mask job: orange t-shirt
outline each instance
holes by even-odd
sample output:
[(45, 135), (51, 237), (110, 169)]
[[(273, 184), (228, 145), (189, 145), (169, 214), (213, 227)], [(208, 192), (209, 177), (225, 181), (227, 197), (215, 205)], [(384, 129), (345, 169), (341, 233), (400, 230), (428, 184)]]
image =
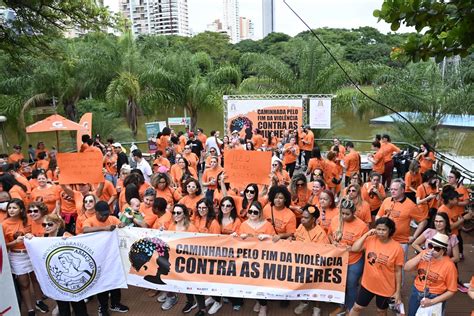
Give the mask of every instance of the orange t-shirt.
[(414, 174), (413, 175), (411, 171), (408, 171), (405, 175), (405, 183), (406, 185), (405, 192), (415, 192), (410, 189), (410, 187), (416, 188), (414, 189), (416, 190), (422, 183), (422, 178), (421, 173)]
[(433, 152), (429, 152), (428, 157), (432, 160), (427, 160), (424, 155), (422, 155), (419, 157), (420, 169), (420, 173), (422, 173), (422, 174), (428, 170), (431, 170), (433, 166), (435, 159), (434, 153)]
[(283, 210), (277, 210), (273, 208), (273, 220), (272, 217), (272, 206), (269, 204), (264, 207), (263, 214), (264, 218), (268, 220), (272, 225), (275, 229), (278, 234), (285, 233), (294, 233), (296, 230), (296, 217), (294, 213), (288, 208), (284, 208)]
[(348, 155), (346, 155), (343, 159), (346, 170), (346, 176), (350, 177), (353, 173), (358, 172), (359, 172), (360, 168), (360, 157), (359, 153), (355, 151), (351, 151)]
[[(292, 145), (289, 143), (288, 143), (284, 145), (283, 152), (283, 163), (284, 165), (296, 162), (296, 160), (300, 152), (298, 145)], [(294, 152), (290, 151), (286, 151), (293, 148), (295, 150)]]
[[(99, 200), (107, 202), (111, 199), (112, 195), (113, 196), (117, 197), (117, 192), (111, 181), (105, 180), (104, 183), (102, 194), (99, 198)], [(111, 214), (114, 212), (114, 203), (111, 203), (113, 204), (109, 206)], [(95, 191), (96, 191), (99, 184), (94, 185)]]
[(264, 141), (263, 136), (259, 134), (256, 134), (252, 136), (252, 142), (254, 146), (255, 149), (258, 149), (263, 145)]
[(216, 219), (212, 219), (211, 222), (207, 228), (206, 225), (206, 218), (204, 217), (195, 216), (193, 224), (197, 228), (199, 233), (219, 234), (221, 233), (221, 229), (219, 224)]
[(83, 226), (83, 228), (88, 227), (105, 227), (111, 225), (118, 225), (121, 223), (119, 219), (113, 216), (109, 216), (104, 222), (99, 221), (96, 216), (93, 216), (84, 221)]
[(245, 220), (240, 226), (238, 230), (238, 234), (246, 234), (251, 236), (256, 237), (261, 234), (270, 235), (274, 235), (275, 231), (272, 225), (266, 219), (261, 226), (255, 228), (251, 226), (248, 222), (248, 220)]
[(310, 242), (322, 244), (329, 244), (329, 240), (325, 231), (321, 226), (317, 224), (311, 230), (307, 230), (301, 223), (298, 228), (296, 230), (294, 234), (295, 239), (298, 241), (306, 242)]
[(8, 156), (8, 163), (11, 164), (18, 162), (23, 159), (24, 159), (24, 157), (22, 153), (12, 153), (12, 154)]
[[(438, 213), (445, 213), (447, 214), (450, 221), (450, 225), (451, 225), (459, 220), (460, 215), (458, 214), (454, 208), (449, 208), (445, 205), (439, 206)], [(458, 235), (459, 229), (460, 228), (454, 228), (456, 229), (451, 229), (452, 233), (453, 234)]]
[(53, 212), (54, 209), (56, 205), (56, 201), (58, 201), (60, 197), (59, 195), (59, 191), (58, 187), (53, 185), (54, 186), (47, 187), (43, 189), (39, 188), (41, 187), (37, 187), (31, 192), (32, 201), (37, 201), (45, 203), (48, 208), (49, 213)]
[(275, 172), (275, 175), (278, 179), (278, 184), (281, 185), (288, 185), (291, 181), (289, 174), (286, 170), (282, 170), (282, 172)]
[[(368, 231), (367, 224), (358, 218), (356, 217), (350, 222), (344, 222), (343, 225), (342, 238), (339, 242), (340, 245), (352, 246), (354, 242), (358, 240), (364, 234)], [(339, 228), (339, 217), (334, 217), (331, 222), (331, 225), (329, 226), (328, 235), (335, 233)], [(358, 262), (362, 256), (362, 252), (349, 252), (349, 265)]]
[(81, 192), (74, 190), (73, 191), (74, 194), (73, 197), (69, 197), (64, 190), (61, 189), (59, 195), (60, 197), (61, 213), (69, 214), (73, 214), (78, 213), (81, 211), (83, 204), (83, 196)]
[(40, 160), (39, 160), (35, 163), (34, 168), (35, 169), (41, 169), (48, 170), (49, 168), (49, 161), (44, 159)]
[(372, 221), (370, 206), (366, 201), (362, 201), (362, 203), (358, 205), (356, 205), (356, 210), (355, 215), (360, 219), (364, 221), (365, 223), (370, 224)]
[(311, 173), (315, 171), (313, 170), (320, 169), (324, 172), (322, 173), (325, 174), (326, 161), (324, 159), (312, 158), (311, 158), (308, 163), (308, 165), (307, 172)]
[(392, 239), (385, 243), (381, 242), (377, 236), (368, 236), (364, 242), (365, 254), (365, 260), (364, 269), (361, 281), (362, 286), (371, 292), (380, 296), (391, 297), (395, 294), (396, 288), (396, 266), (404, 267), (404, 251), (400, 244)]
[[(415, 278), (414, 285), (418, 291), (423, 291), (424, 289), (426, 277), (427, 278), (426, 285), (428, 288), (430, 293), (435, 294), (442, 294), (447, 291), (457, 292), (457, 283), (458, 273), (454, 263), (450, 260), (449, 256), (446, 255), (438, 259), (433, 258), (430, 262), (421, 260), (417, 268), (417, 275)], [(428, 250), (424, 250), (419, 256), (423, 255)], [(428, 265), (430, 265), (428, 275), (426, 275), (428, 269)]]
[(361, 196), (363, 200), (369, 203), (371, 211), (375, 211), (377, 209), (381, 206), (382, 202), (386, 195), (385, 190), (382, 184), (379, 183), (378, 190), (382, 197), (382, 200), (376, 195), (375, 194), (371, 197), (368, 192), (372, 185), (369, 181), (362, 186), (361, 191)]
[(160, 197), (166, 200), (168, 204), (172, 206), (174, 204), (175, 198), (175, 194), (176, 190), (175, 190), (170, 187), (168, 187), (163, 190), (160, 190), (156, 189), (156, 197)]
[[(183, 170), (177, 165), (173, 165), (171, 169), (170, 174), (175, 184), (179, 185), (181, 184), (180, 182), (183, 175)], [(188, 168), (190, 173), (193, 178), (198, 179), (197, 174), (195, 169), (191, 167)]]
[(215, 190), (217, 187), (217, 178), (218, 174), (222, 172), (223, 170), (224, 169), (219, 166), (215, 167), (217, 168), (208, 168), (205, 170), (204, 171), (202, 177), (202, 182), (206, 182), (206, 183), (210, 182), (213, 178), (215, 180), (215, 184), (211, 185), (209, 185), (206, 187), (210, 190)]
[(278, 138), (276, 137), (272, 137), (270, 144), (267, 143), (267, 148), (270, 149), (276, 149), (278, 145)]
[(312, 151), (314, 147), (314, 134), (312, 131), (308, 130), (308, 132), (304, 137), (304, 141), (306, 142), (301, 148), (301, 150), (308, 151)]
[(199, 200), (203, 198), (203, 197), (202, 193), (201, 195), (196, 195), (193, 197), (186, 195), (182, 198), (179, 201), (180, 204), (184, 204), (190, 211), (190, 217), (193, 218), (196, 211), (196, 205)]
[(169, 227), (170, 225), (173, 221), (171, 212), (166, 211), (163, 215), (159, 217), (155, 215), (156, 217), (155, 221), (154, 222), (150, 227), (154, 229), (160, 229), (163, 227), (164, 230), (169, 230)]
[(166, 155), (166, 149), (169, 145), (169, 143), (170, 137), (167, 135), (161, 135), (159, 139), (158, 138), (156, 142), (157, 146), (157, 149), (162, 151), (163, 155)]
[(117, 155), (113, 155), (109, 157), (110, 156), (105, 155), (103, 159), (103, 164), (106, 169), (108, 174), (112, 175), (116, 175), (117, 173)]
[(396, 241), (402, 243), (407, 243), (410, 236), (410, 221), (413, 219), (419, 222), (424, 220), (427, 218), (428, 214), (419, 208), (408, 198), (404, 197), (403, 201), (395, 201), (391, 198), (387, 198), (383, 201), (381, 206), (377, 214), (377, 217), (387, 216), (395, 222), (396, 226), (396, 230), (392, 238)]
[(401, 151), (400, 150), (397, 146), (392, 143), (381, 143), (381, 150), (383, 151), (384, 163), (386, 163), (392, 160), (392, 157), (393, 153), (397, 153)]
[(197, 170), (197, 165), (199, 161), (199, 157), (194, 153), (190, 152), (192, 153), (186, 154), (181, 155), (188, 161), (189, 165), (189, 167), (191, 167), (196, 170)]
[[(469, 193), (467, 189), (462, 185), (461, 185), (457, 187), (456, 190), (461, 196), (457, 197), (459, 202), (469, 200)], [(453, 209), (458, 216), (459, 214), (459, 216), (463, 214), (465, 210), (465, 208), (466, 207), (457, 205), (453, 207)]]
[(32, 220), (30, 221), (31, 225), (31, 234), (32, 234), (36, 237), (44, 237), (44, 228), (42, 225), (42, 220), (41, 218), (39, 222), (37, 222)]
[(30, 201), (29, 194), (23, 190), (20, 186), (16, 185), (13, 185), (9, 191), (11, 198), (16, 198), (20, 199), (26, 204), (28, 204)]
[(339, 172), (337, 164), (333, 161), (331, 161), (327, 160), (325, 165), (324, 176), (325, 181), (326, 185), (330, 188), (334, 188), (338, 185), (333, 182), (333, 178), (339, 179), (341, 175)]
[[(198, 229), (191, 223), (189, 223), (188, 229), (184, 231), (187, 232), (193, 232), (198, 233)], [(171, 221), (169, 227), (168, 226), (168, 231), (177, 231), (176, 228), (176, 223), (173, 221)]]
[[(27, 225), (23, 225), (23, 220), (16, 218), (10, 218), (5, 219), (2, 223), (3, 232), (6, 243), (10, 243), (16, 239), (18, 235), (24, 235), (31, 232), (31, 221), (28, 217)], [(20, 242), (8, 248), (10, 249), (17, 249), (15, 250), (25, 249), (25, 246), (23, 242)]]
[(84, 233), (83, 232), (83, 225), (86, 220), (93, 217), (95, 218), (95, 211), (93, 210), (89, 212), (80, 212), (76, 220), (76, 229), (75, 231), (76, 235)]
[(374, 171), (380, 174), (383, 174), (385, 169), (385, 165), (383, 152), (380, 148), (375, 154), (373, 157), (374, 161), (376, 161), (377, 162), (373, 164), (372, 169)]
[[(420, 199), (424, 199), (425, 198), (431, 194), (437, 194), (438, 192), (435, 187), (434, 189), (429, 185), (425, 183), (422, 183), (421, 185), (417, 187), (416, 196), (416, 197)], [(439, 200), (435, 198), (431, 200), (420, 204), (418, 204), (418, 208), (422, 209), (423, 211), (428, 212), (429, 208), (438, 208)]]
[(331, 224), (333, 218), (339, 216), (339, 210), (336, 206), (336, 208), (331, 208), (327, 209), (324, 211), (321, 210), (321, 214), (319, 219), (318, 220), (320, 226), (324, 229), (326, 233), (328, 233), (329, 227)]
[(226, 225), (227, 226), (222, 226), (222, 224), (220, 224), (220, 228), (221, 234), (229, 235), (233, 233), (234, 232), (238, 232), (241, 225), (241, 221), (238, 217), (236, 218), (235, 218), (233, 222)]
[(156, 173), (158, 172), (159, 167), (163, 166), (170, 170), (171, 166), (171, 165), (168, 159), (162, 156), (157, 158), (153, 161), (153, 172)]

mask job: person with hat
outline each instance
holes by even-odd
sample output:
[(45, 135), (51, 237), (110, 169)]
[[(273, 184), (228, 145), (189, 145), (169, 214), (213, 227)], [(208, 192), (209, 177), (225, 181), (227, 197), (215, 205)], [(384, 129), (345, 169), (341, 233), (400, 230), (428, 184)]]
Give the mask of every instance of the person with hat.
[(126, 164), (128, 165), (129, 163), (128, 158), (126, 154), (123, 149), (122, 145), (120, 143), (116, 142), (112, 144), (112, 146), (117, 156), (116, 165), (117, 163), (117, 170), (120, 171), (122, 170), (122, 166)]
[(8, 163), (11, 164), (18, 163), (19, 161), (24, 159), (24, 157), (21, 151), (22, 147), (19, 145), (17, 144), (13, 146), (13, 153), (8, 156)]
[(415, 278), (409, 302), (408, 316), (415, 316), (419, 307), (429, 307), (442, 302), (442, 309), (444, 312), (447, 300), (453, 297), (457, 290), (457, 280), (458, 274), (454, 264), (447, 254), (447, 249), (449, 242), (449, 236), (438, 232), (434, 237), (429, 240), (428, 249), (424, 250), (415, 257), (405, 263), (404, 270), (408, 272), (415, 270), (417, 274)]

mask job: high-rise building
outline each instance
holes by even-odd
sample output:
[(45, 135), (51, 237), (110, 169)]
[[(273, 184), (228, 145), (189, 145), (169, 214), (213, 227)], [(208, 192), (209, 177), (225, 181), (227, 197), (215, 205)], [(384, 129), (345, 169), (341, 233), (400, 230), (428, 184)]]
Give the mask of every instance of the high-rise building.
[(240, 34), (239, 7), (238, 0), (223, 0), (223, 24), (224, 30), (226, 30), (229, 36), (232, 43), (236, 43), (240, 41)]
[(219, 19), (217, 19), (212, 22), (213, 23), (207, 24), (206, 29), (207, 31), (223, 33), (227, 33), (226, 29), (225, 31), (224, 29), (222, 21)]
[(275, 0), (262, 0), (262, 9), (263, 31), (263, 37), (265, 37), (269, 34), (275, 32), (275, 9), (276, 5)]
[(249, 39), (253, 39), (254, 35), (254, 25), (251, 19), (244, 17), (240, 17), (239, 23), (240, 39), (241, 40)]
[(120, 0), (120, 10), (124, 16), (130, 20), (132, 31), (135, 36), (147, 34), (175, 35), (188, 36), (190, 35), (187, 0)]

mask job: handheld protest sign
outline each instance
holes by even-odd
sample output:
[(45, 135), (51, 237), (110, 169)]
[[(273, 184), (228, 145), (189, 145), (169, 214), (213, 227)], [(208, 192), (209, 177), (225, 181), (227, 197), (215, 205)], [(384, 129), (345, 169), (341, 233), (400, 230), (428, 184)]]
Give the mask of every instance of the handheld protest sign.
[(226, 182), (229, 182), (235, 185), (245, 185), (249, 183), (264, 184), (268, 184), (269, 180), (269, 175), (271, 171), (271, 162), (272, 152), (231, 150), (224, 152), (224, 169), (227, 176)]
[(104, 181), (103, 171), (102, 173), (103, 157), (99, 152), (87, 152), (83, 153), (61, 153), (57, 155), (57, 161), (60, 172), (59, 175), (59, 184), (95, 183), (99, 183)]

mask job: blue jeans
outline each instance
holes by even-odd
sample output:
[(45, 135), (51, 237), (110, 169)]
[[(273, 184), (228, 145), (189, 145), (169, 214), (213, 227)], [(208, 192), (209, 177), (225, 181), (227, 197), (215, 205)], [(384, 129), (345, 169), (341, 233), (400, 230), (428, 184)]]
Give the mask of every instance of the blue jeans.
[(346, 284), (345, 300), (345, 304), (346, 309), (350, 311), (354, 304), (358, 293), (359, 285), (359, 281), (363, 272), (364, 262), (364, 255), (356, 263), (348, 265), (347, 279)]
[[(439, 295), (435, 294), (427, 293), (427, 295), (424, 295), (423, 291), (418, 291), (414, 285), (412, 287), (412, 291), (410, 296), (408, 309), (408, 316), (415, 316), (418, 309), (420, 305), (421, 300), (425, 297), (431, 299), (436, 297)], [(445, 303), (447, 302), (443, 302), (442, 304), (443, 316), (445, 312)]]

